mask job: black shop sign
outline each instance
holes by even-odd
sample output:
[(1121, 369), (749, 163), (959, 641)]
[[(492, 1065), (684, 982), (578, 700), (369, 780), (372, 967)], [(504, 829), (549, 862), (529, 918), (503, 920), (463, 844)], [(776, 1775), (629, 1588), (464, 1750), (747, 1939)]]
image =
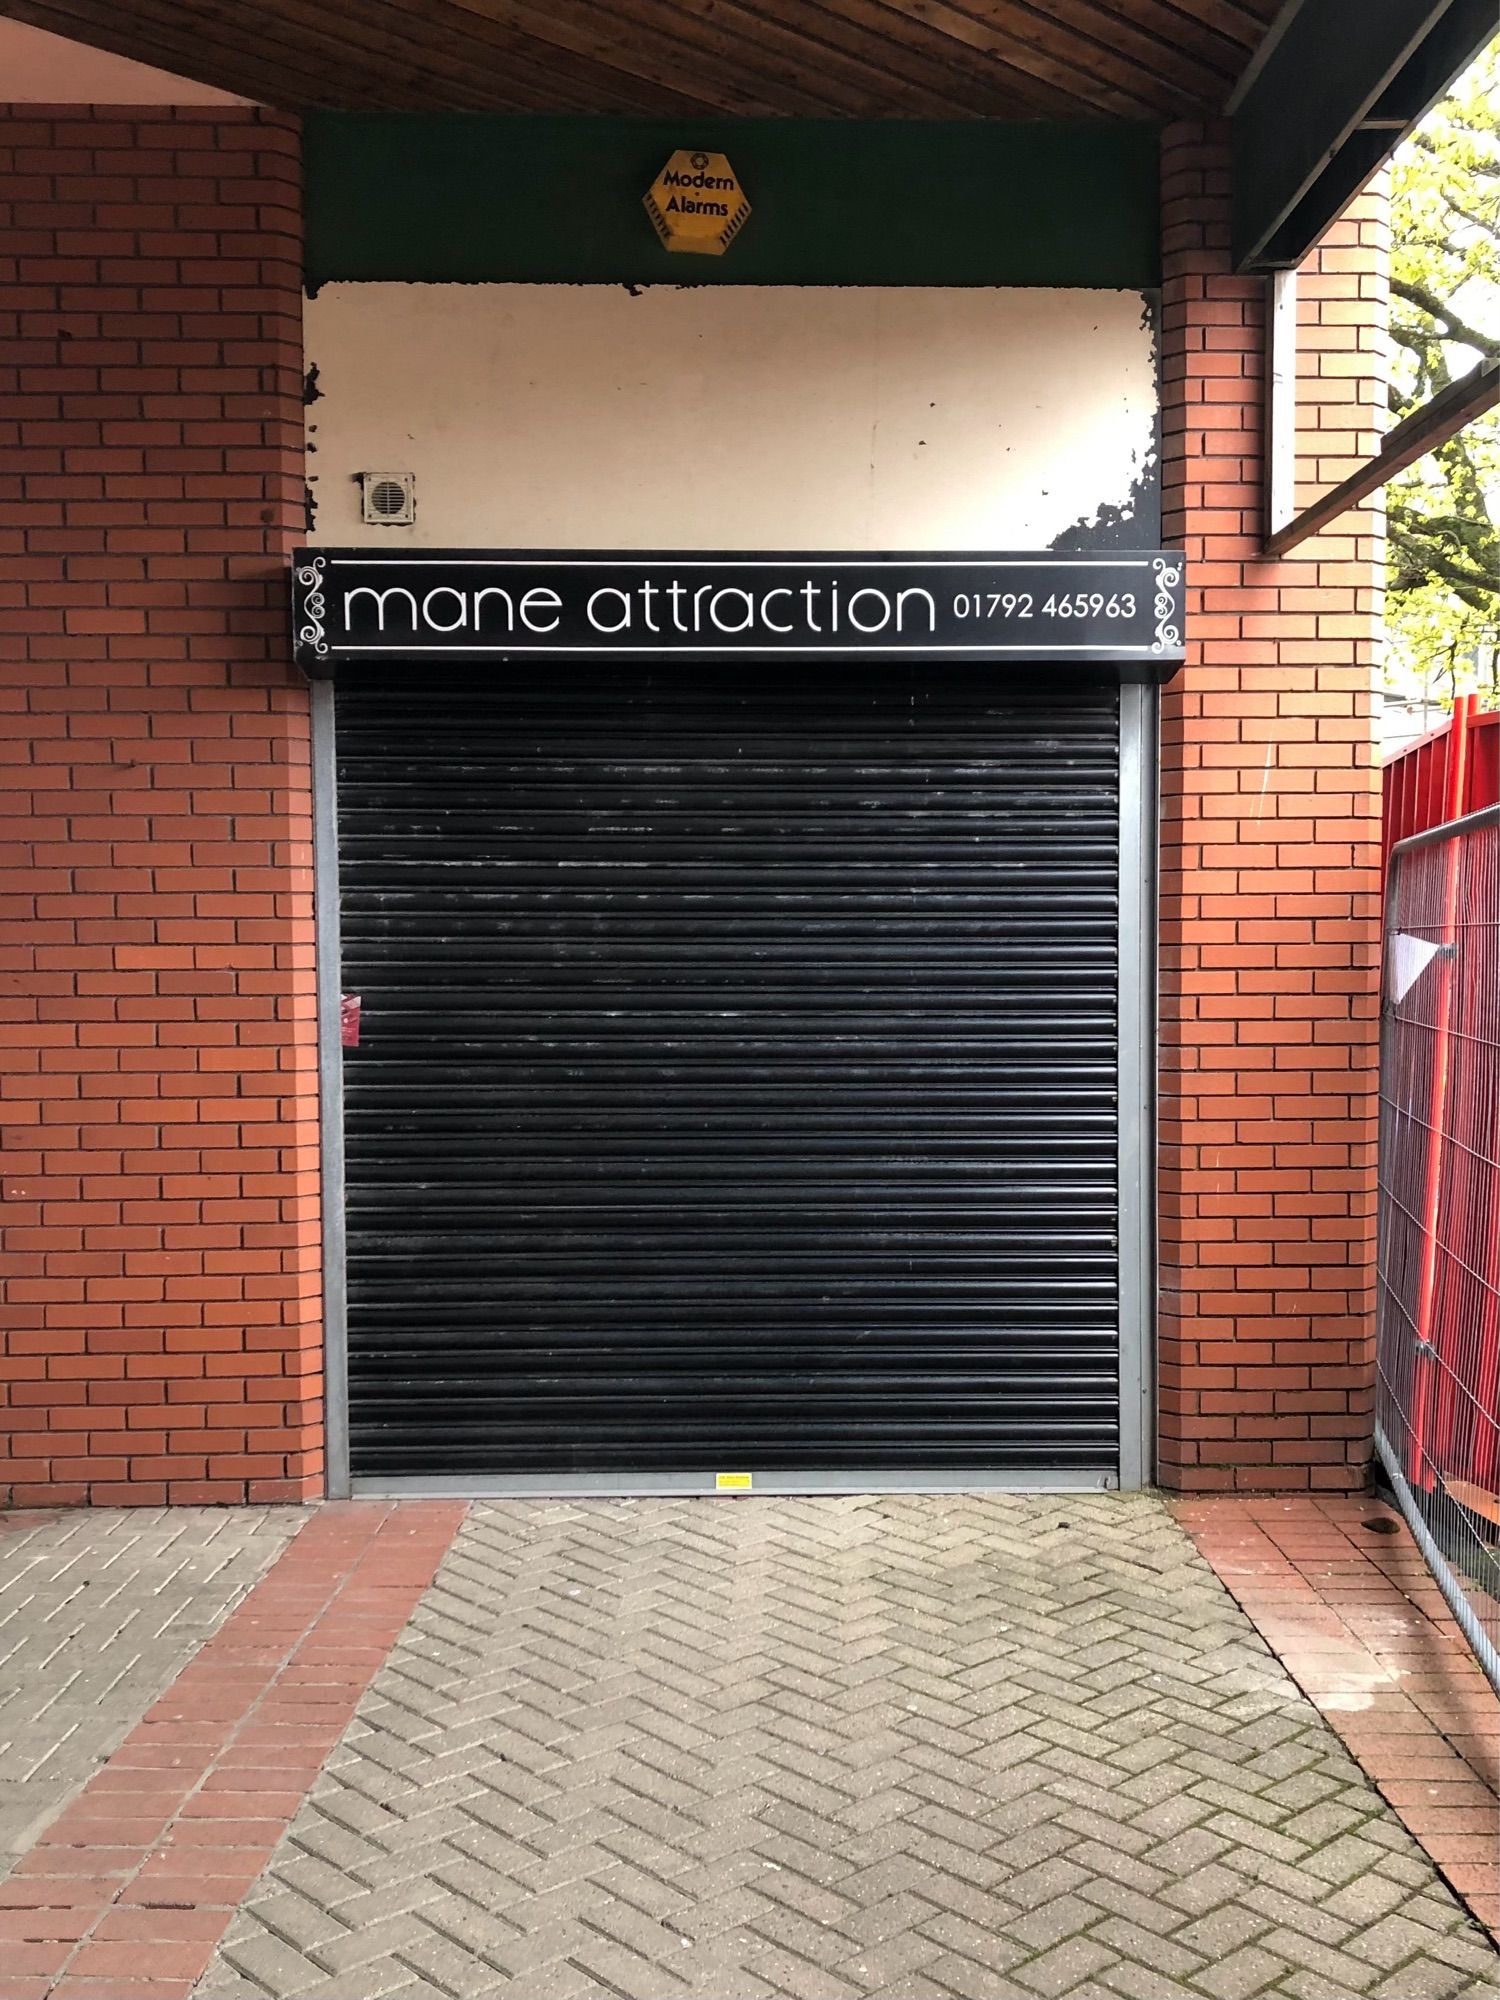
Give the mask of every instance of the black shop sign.
[(1171, 550), (1090, 554), (765, 554), (429, 551), (308, 548), (294, 557), (294, 636), (297, 661), (312, 675), (385, 656), (415, 661), (499, 662), (536, 656), (712, 659), (726, 657), (956, 658), (1012, 663), (1134, 663), (1139, 677), (1165, 678), (1183, 657), (1183, 557)]

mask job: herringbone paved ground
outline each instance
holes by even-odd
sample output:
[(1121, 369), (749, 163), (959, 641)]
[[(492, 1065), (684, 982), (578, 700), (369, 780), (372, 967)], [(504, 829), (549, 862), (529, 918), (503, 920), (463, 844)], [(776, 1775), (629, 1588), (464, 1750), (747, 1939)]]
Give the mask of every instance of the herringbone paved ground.
[(275, 1558), (304, 1514), (298, 1508), (73, 1510), (55, 1517), (32, 1516), (0, 1536), (0, 1876), (80, 1787)]
[(1496, 1957), (1160, 1506), (1149, 1498), (887, 1497), (883, 1498), (480, 1503), (199, 1989), (203, 2000), (373, 2000), (495, 1995), (527, 2000), (882, 1996), (882, 2000), (1029, 2000), (1052, 1996), (1435, 2000), (1495, 1992)]

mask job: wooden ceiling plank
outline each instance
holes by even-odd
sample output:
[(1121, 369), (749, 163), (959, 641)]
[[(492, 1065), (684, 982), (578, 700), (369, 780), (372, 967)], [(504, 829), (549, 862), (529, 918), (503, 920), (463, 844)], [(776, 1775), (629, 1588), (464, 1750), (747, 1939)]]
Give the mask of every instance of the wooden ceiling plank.
[[(478, 114), (525, 115), (547, 110), (562, 115), (639, 115), (640, 93), (631, 91), (627, 81), (602, 72), (570, 74), (521, 54), (512, 54), (481, 66), (482, 81), (462, 89), (452, 83), (428, 89), (417, 76), (403, 75), (393, 80), (391, 109), (407, 112), (452, 110)], [(380, 108), (351, 92), (332, 85), (316, 104), (290, 105), (291, 109), (349, 110)], [(704, 115), (705, 106), (698, 100), (679, 99), (674, 108), (683, 115)]]
[[(930, 33), (905, 39), (895, 37), (888, 28), (894, 11), (885, 0), (825, 0), (824, 10), (835, 20), (870, 38), (884, 50), (883, 65), (895, 88), (889, 109), (893, 116), (914, 116), (908, 87), (919, 71), (929, 82), (936, 109), (919, 114), (951, 117), (959, 106), (979, 117), (1026, 115), (1065, 118), (1076, 114), (1076, 100), (1050, 88), (1014, 65), (990, 62), (983, 71), (951, 47), (946, 38)], [(745, 0), (743, 11), (752, 18), (769, 5), (784, 19), (803, 12), (796, 0)], [(812, 56), (830, 44), (824, 38), (809, 45)], [(726, 0), (731, 7), (738, 7), (742, 0)]]
[[(405, 61), (380, 66), (394, 110), (453, 110), (476, 113), (497, 112), (523, 113), (542, 102), (563, 113), (627, 112), (635, 107), (630, 92), (612, 77), (582, 74), (569, 76), (534, 61), (526, 54), (512, 50), (488, 64), (471, 64), (468, 76), (459, 78), (446, 68), (435, 83)], [(349, 109), (378, 108), (368, 102), (367, 94), (333, 80), (319, 84), (316, 97), (290, 108)]]
[[(225, 23), (214, 10), (197, 7), (189, 0), (124, 0), (110, 9), (116, 18), (128, 12), (132, 47), (150, 33), (157, 46), (174, 52), (171, 66), (181, 72), (199, 50), (213, 48), (240, 64), (259, 64), (269, 54), (276, 95), (263, 100), (289, 108), (328, 101), (317, 85), (325, 73), (315, 57), (320, 46), (326, 47), (340, 68), (340, 91), (356, 90), (362, 96), (380, 96), (380, 108), (399, 108), (409, 77), (367, 60), (364, 50), (327, 37), (307, 17), (310, 10), (300, 8), (292, 34), (282, 33), (274, 4), (261, 8), (258, 28), (248, 32), (237, 23)], [(425, 97), (443, 96), (449, 109), (483, 109), (486, 102), (480, 89), (460, 73), (450, 77), (429, 67), (419, 72)], [(95, 20), (90, 0), (66, 0), (70, 8)], [(301, 79), (304, 88), (296, 97), (287, 89), (288, 78)]]
[(1087, 0), (1049, 0), (1045, 10), (1028, 0), (957, 0), (964, 12), (987, 23), (1009, 40), (1047, 51), (1061, 66), (1098, 80), (1156, 109), (1184, 100), (1198, 102), (1221, 92), (1225, 76), (1123, 21), (1118, 22), (1114, 40), (1101, 40), (1100, 29), (1108, 34), (1110, 22)]
[[(942, 74), (963, 84), (966, 102), (973, 102), (972, 85), (980, 84), (976, 116), (1037, 116), (1055, 119), (1075, 119), (1088, 113), (1089, 105), (1074, 87), (1049, 78), (1043, 65), (1008, 44), (1002, 48), (996, 39), (953, 35), (941, 18), (951, 11), (944, 0), (822, 0), (826, 10), (841, 20), (850, 20), (856, 13), (907, 59), (919, 55), (937, 64)], [(950, 48), (955, 40), (982, 53), (987, 61), (980, 72), (970, 58)], [(762, 0), (747, 0), (753, 11)]]
[(270, 0), (255, 8), (235, 0), (0, 0), (0, 13), (286, 108), (433, 109), (695, 115), (1153, 117), (1216, 110), (1274, 13), (1276, 0), (838, 0), (622, 0), (529, 0)]
[(1223, 33), (1253, 51), (1279, 12), (1281, 0), (1171, 0), (1171, 5), (1208, 21)]
[[(869, 80), (861, 66), (842, 81), (809, 69), (806, 49), (797, 43), (788, 51), (778, 39), (768, 57), (765, 34), (749, 40), (731, 30), (652, 1), (659, 32), (648, 36), (615, 8), (588, 0), (569, 0), (565, 6), (528, 5), (525, 0), (470, 0), (464, 15), (506, 26), (551, 54), (593, 62), (634, 80), (637, 110), (650, 113), (658, 107), (638, 94), (643, 82), (655, 88), (672, 75), (688, 69), (695, 77), (695, 93), (708, 108), (733, 111), (743, 88), (735, 80), (748, 74), (759, 80), (754, 95), (764, 101), (770, 115), (847, 116), (868, 96)], [(654, 52), (664, 16), (672, 23), (672, 48), (660, 58)]]
[[(482, 80), (472, 47), (442, 53), (429, 36), (412, 39), (410, 9), (383, 10), (361, 6), (357, 45), (364, 68), (371, 51), (385, 59), (377, 67), (383, 76), (393, 63), (400, 78), (399, 105), (403, 108), (432, 107), (437, 92), (430, 79), (439, 77), (447, 102), (437, 108), (501, 109), (507, 97), (524, 105), (526, 98), (496, 79)], [(639, 82), (575, 53), (570, 64), (557, 61), (549, 46), (523, 36), (504, 53), (506, 62), (535, 75), (544, 91), (539, 108), (559, 110), (598, 108), (606, 90), (605, 106), (627, 112), (640, 108)], [(269, 19), (278, 45), (304, 53), (308, 43), (330, 50), (334, 63), (347, 62), (350, 46), (341, 33), (348, 17), (339, 6), (318, 5), (318, 0), (265, 0), (257, 9), (257, 33), (264, 33)], [(169, 0), (173, 10), (211, 20), (222, 38), (241, 35), (241, 10), (214, 0)], [(590, 89), (587, 77), (572, 74), (581, 62), (593, 76), (596, 86)], [(161, 0), (128, 0), (132, 7), (161, 4)], [(348, 100), (335, 83), (335, 108)], [(670, 89), (671, 104), (680, 105), (684, 93)]]
[[(426, 24), (452, 16), (455, 45), (468, 47), (461, 59), (473, 70), (475, 45), (501, 37), (516, 37), (538, 67), (565, 73), (583, 63), (590, 74), (612, 78), (628, 109), (642, 111), (641, 85), (648, 84), (654, 94), (650, 108), (668, 116), (692, 103), (700, 116), (706, 108), (772, 115), (794, 110), (805, 115), (835, 115), (846, 106), (837, 95), (796, 82), (788, 89), (785, 69), (754, 61), (736, 64), (736, 79), (758, 79), (750, 88), (737, 80), (728, 95), (703, 71), (655, 55), (649, 43), (628, 38), (602, 43), (584, 23), (596, 10), (587, 2), (570, 6), (566, 14), (502, 2), (499, 7), (446, 7), (424, 14)], [(697, 77), (699, 87), (691, 93), (681, 86), (684, 73)], [(385, 10), (409, 22), (411, 9), (398, 5)], [(601, 17), (613, 25), (616, 18), (605, 9)], [(566, 30), (566, 42), (557, 34), (560, 25)], [(561, 108), (545, 102), (538, 109)], [(361, 12), (362, 31), (368, 14)]]
[[(436, 30), (452, 15), (451, 31), (411, 43), (412, 11), (399, 0), (362, 0), (360, 35), (369, 45), (398, 54), (407, 44), (423, 51), (441, 46), (458, 70), (476, 83), (482, 109), (501, 110), (509, 98), (517, 110), (548, 112), (607, 110), (626, 115), (641, 113), (643, 82), (651, 86), (653, 108), (663, 115), (701, 116), (714, 107), (714, 100), (683, 90), (660, 65), (632, 72), (578, 50), (566, 50), (486, 17), (470, 15), (456, 8), (430, 9), (426, 24)], [(292, 25), (316, 19), (337, 21), (341, 10), (315, 0), (270, 0), (271, 7)], [(771, 111), (772, 98), (747, 92), (740, 102), (746, 113)], [(504, 81), (486, 66), (490, 58), (515, 72)], [(413, 94), (410, 109), (431, 108), (418, 92)], [(504, 84), (529, 79), (525, 91), (504, 88)]]
[[(397, 69), (367, 63), (360, 45), (326, 38), (309, 20), (309, 7), (293, 9), (293, 39), (287, 40), (262, 20), (260, 30), (247, 34), (209, 11), (201, 31), (194, 22), (191, 0), (123, 0), (106, 8), (89, 0), (0, 0), (0, 10), (67, 36), (139, 58), (143, 51), (160, 66), (287, 109), (336, 109), (596, 112), (617, 107), (621, 115), (640, 115), (644, 108), (639, 82), (601, 69), (588, 88), (573, 74), (581, 58), (558, 64), (548, 43), (536, 45), (541, 60), (521, 59), (534, 82), (526, 92), (504, 91), (493, 82), (475, 83), (471, 59), (464, 73), (449, 79), (403, 59)], [(661, 92), (661, 114), (712, 115), (720, 108), (711, 100), (683, 100), (681, 94)], [(310, 59), (309, 42), (331, 48), (332, 72)], [(205, 55), (214, 64), (211, 76), (204, 67)], [(828, 107), (817, 103), (812, 109), (827, 115)]]
[[(264, 59), (264, 47), (253, 54), (195, 40), (185, 45), (182, 36), (125, 12), (122, 5), (98, 13), (83, 0), (0, 0), (0, 13), (57, 35), (118, 54), (261, 103), (286, 107), (284, 69)], [(397, 108), (387, 95), (379, 108)]]
[[(782, 0), (766, 0), (766, 6), (738, 0), (667, 0), (642, 0), (649, 10), (653, 35), (670, 27), (678, 46), (713, 51), (730, 77), (743, 67), (750, 50), (752, 66), (784, 87), (787, 80), (803, 91), (809, 75), (815, 75), (825, 104), (846, 114), (873, 116), (900, 103), (908, 116), (952, 116), (956, 80), (947, 68), (937, 67), (920, 80), (889, 68), (892, 46), (860, 39), (855, 48), (819, 41), (784, 20), (788, 10), (798, 22), (806, 15), (800, 4), (789, 11)], [(589, 0), (573, 0), (565, 12), (523, 0), (466, 0), (467, 10), (506, 15), (529, 33), (552, 40), (579, 19), (599, 19), (615, 41), (620, 38), (621, 16), (616, 8)], [(977, 116), (987, 108), (977, 93), (971, 99)], [(777, 58), (773, 68), (766, 59), (773, 50)]]
[[(905, 4), (891, 5), (889, 0), (821, 0), (820, 12), (870, 37), (886, 51), (886, 65), (920, 62), (931, 78), (942, 109), (936, 115), (951, 116), (955, 98), (981, 116), (1014, 115), (1018, 112), (1065, 118), (1076, 114), (1076, 100), (1011, 63), (994, 64), (981, 74), (970, 60), (955, 51)], [(782, 19), (807, 16), (802, 0), (727, 0), (753, 18), (766, 6), (774, 6)], [(821, 36), (816, 46), (827, 47), (830, 30)], [(897, 23), (907, 30), (903, 35), (894, 32)], [(903, 108), (897, 115), (912, 115)]]
[[(814, 96), (786, 80), (818, 73), (817, 45), (793, 44), (795, 59), (779, 65), (755, 97), (743, 93), (742, 36), (719, 39), (737, 82), (707, 76), (702, 96), (690, 99), (659, 75), (620, 71), (613, 91), (598, 87), (612, 72), (589, 37), (573, 36), (562, 64), (556, 16), (534, 19), (525, 7), (466, 4), (453, 10), (488, 25), (491, 37), (509, 24), (527, 51), (508, 50), (509, 79), (474, 81), (472, 55), (450, 72), (426, 42), (409, 40), (396, 76), (365, 58), (372, 23), (365, 13), (357, 44), (320, 27), (316, 9), (298, 5), (288, 17), (289, 35), (259, 29), (247, 30), (233, 9), (126, 0), (124, 7), (71, 0), (0, 0), (0, 9), (20, 14), (28, 4), (59, 17), (58, 30), (130, 53), (150, 34), (152, 55), (165, 66), (190, 73), (208, 54), (229, 88), (286, 106), (551, 110), (613, 110), (612, 97), (622, 112), (692, 115), (694, 110), (739, 114), (871, 115), (898, 105), (902, 115), (953, 115), (956, 98), (978, 116), (1021, 110), (1032, 115), (1078, 116), (1087, 104), (1008, 68), (978, 89), (937, 58), (924, 65), (924, 91), (897, 69), (882, 70), (878, 93), (862, 68), (858, 91)], [(579, 91), (575, 68), (587, 62), (595, 88)], [(764, 36), (764, 23), (748, 12), (745, 37)], [(266, 60), (267, 47), (286, 51), (286, 67)], [(317, 49), (327, 50), (333, 75), (315, 59)], [(831, 60), (843, 67), (843, 51), (829, 49)], [(651, 85), (651, 101), (642, 101), (641, 82)], [(117, 25), (126, 9), (130, 26), (122, 33)], [(390, 53), (389, 42), (376, 36), (376, 46)], [(211, 24), (200, 33), (193, 16)]]
[[(948, 37), (934, 16), (945, 9), (941, 0), (870, 0), (820, 0), (823, 8), (847, 23), (858, 9), (866, 18), (878, 16), (877, 32), (907, 55), (922, 50), (938, 50)], [(1076, 77), (1065, 63), (1050, 64), (1024, 44), (991, 42), (983, 51), (989, 59), (1003, 67), (1051, 116), (1077, 116), (1086, 106), (1076, 87)], [(956, 67), (961, 75), (974, 75), (974, 64), (966, 57), (959, 57)], [(761, 0), (746, 0), (753, 12)], [(940, 57), (947, 65), (954, 66), (952, 57)], [(804, 9), (794, 1), (797, 13)], [(981, 46), (971, 40), (966, 46)]]
[(1092, 11), (1103, 17), (1102, 34), (1107, 40), (1111, 23), (1127, 20), (1158, 39), (1196, 53), (1200, 61), (1217, 75), (1236, 76), (1265, 32), (1265, 22), (1251, 9), (1227, 6), (1219, 0), (1151, 0), (1092, 0)]
[[(458, 50), (468, 48), (467, 62), (475, 62), (475, 47), (503, 52), (523, 46), (527, 65), (540, 78), (577, 77), (590, 91), (601, 86), (612, 92), (611, 108), (625, 115), (642, 113), (641, 75), (575, 54), (510, 26), (477, 7), (466, 7), (461, 0), (427, 0), (427, 19)], [(664, 116), (700, 116), (719, 110), (716, 100), (653, 76), (651, 111)], [(741, 88), (735, 93), (729, 115), (776, 116), (776, 103), (763, 91)], [(576, 108), (586, 112), (599, 107), (589, 100), (576, 107), (563, 107), (544, 91), (534, 94), (522, 108), (533, 113)], [(409, 24), (412, 17), (406, 0), (372, 0), (375, 7), (395, 24)]]
[[(1225, 33), (1222, 27), (1206, 17), (1203, 9), (1178, 6), (1172, 0), (1129, 0), (1130, 17), (1139, 29), (1155, 43), (1176, 49), (1192, 59), (1214, 82), (1219, 93), (1239, 74), (1254, 42)], [(1096, 0), (1093, 9), (1102, 19), (1101, 34), (1107, 35), (1117, 10), (1108, 0)]]
[[(962, 0), (914, 0), (920, 6), (923, 19), (960, 44), (992, 57), (998, 49), (1006, 52), (1002, 59), (1014, 67), (1025, 63), (1026, 73), (1051, 90), (1061, 103), (1070, 107), (1056, 115), (1074, 117), (1104, 114), (1125, 119), (1149, 119), (1160, 115), (1160, 98), (1096, 75), (1079, 65), (1071, 65), (1042, 49), (1028, 48), (1002, 27), (983, 17), (993, 10), (982, 0), (975, 6), (962, 5)], [(891, 0), (893, 11), (904, 6), (904, 0)]]

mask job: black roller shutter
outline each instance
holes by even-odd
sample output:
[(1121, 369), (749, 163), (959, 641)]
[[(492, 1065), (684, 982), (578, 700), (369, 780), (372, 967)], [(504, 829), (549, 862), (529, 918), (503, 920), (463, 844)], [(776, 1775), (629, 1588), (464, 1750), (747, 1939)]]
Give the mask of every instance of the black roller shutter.
[(336, 693), (344, 986), (363, 999), (362, 1042), (345, 1057), (350, 1421), (354, 1476), (713, 1470), (1078, 1469), (1110, 1473), (1118, 1464), (1117, 1088), (1118, 689), (1051, 673), (943, 666), (428, 669), (385, 665), (351, 671)]

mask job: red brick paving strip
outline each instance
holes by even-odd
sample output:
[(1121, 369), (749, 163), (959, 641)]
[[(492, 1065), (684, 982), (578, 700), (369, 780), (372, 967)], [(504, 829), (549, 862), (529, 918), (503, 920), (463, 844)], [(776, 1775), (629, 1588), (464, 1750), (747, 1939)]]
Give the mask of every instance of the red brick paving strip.
[(0, 2000), (187, 2000), (235, 1908), (260, 1873), (445, 1554), (464, 1512), (463, 1502), (423, 1501), (404, 1503), (331, 1503), (315, 1513), (259, 1583), (18, 1865), (0, 1891)]
[(1323, 1714), (1451, 1887), (1500, 1942), (1500, 1708), (1398, 1513), (1373, 1497), (1237, 1498), (1179, 1502), (1172, 1511), (1293, 1678)]

